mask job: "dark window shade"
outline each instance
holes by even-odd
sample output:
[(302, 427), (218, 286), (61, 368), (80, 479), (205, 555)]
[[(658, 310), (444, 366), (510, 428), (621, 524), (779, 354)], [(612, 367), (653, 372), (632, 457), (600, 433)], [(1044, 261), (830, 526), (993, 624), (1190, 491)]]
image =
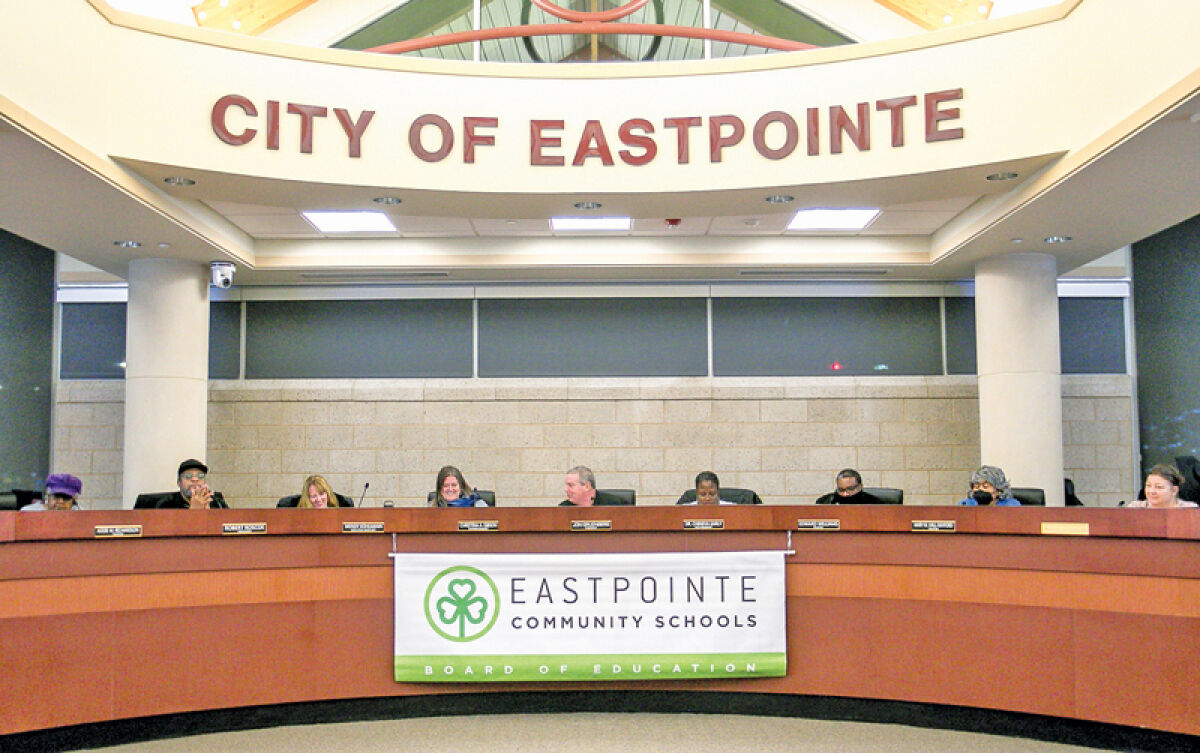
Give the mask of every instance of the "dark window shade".
[(951, 297), (945, 299), (946, 335), (946, 362), (948, 374), (975, 374), (977, 369), (974, 297)]
[(210, 302), (209, 357), (209, 379), (235, 379), (239, 377), (240, 357), (240, 333), (241, 303), (237, 301)]
[[(1124, 298), (1059, 298), (1059, 323), (1061, 370), (1063, 374), (1126, 374)], [(977, 367), (974, 298), (946, 298), (947, 339), (947, 371), (951, 374), (976, 374)]]
[(470, 377), (472, 373), (472, 337), (471, 300), (343, 300), (339, 301), (259, 301), (247, 303), (246, 378), (376, 378), (399, 377)]
[(560, 299), (480, 300), (479, 305), (479, 372), (481, 377), (692, 376), (707, 375), (707, 316), (705, 299), (689, 298), (618, 298), (614, 299)]
[(940, 315), (938, 298), (774, 298), (728, 299), (713, 299), (713, 359), (715, 376), (901, 375), (941, 374)]
[[(62, 307), (60, 373), (60, 379), (124, 379), (125, 371), (120, 364), (125, 361), (126, 331), (126, 303), (64, 303)], [(210, 303), (209, 354), (209, 378), (237, 378), (240, 358), (240, 303), (235, 301)]]
[(1126, 370), (1124, 298), (1060, 298), (1059, 303), (1061, 360), (1063, 374), (1124, 374)]
[(61, 310), (61, 339), (60, 378), (65, 379), (124, 379), (124, 369), (121, 365), (125, 360), (126, 328), (126, 303), (63, 303)]

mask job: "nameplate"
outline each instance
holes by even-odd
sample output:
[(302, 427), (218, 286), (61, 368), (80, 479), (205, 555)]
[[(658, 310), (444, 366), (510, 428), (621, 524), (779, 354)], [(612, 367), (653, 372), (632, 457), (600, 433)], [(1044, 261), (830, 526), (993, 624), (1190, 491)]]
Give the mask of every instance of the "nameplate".
[(683, 521), (683, 528), (687, 530), (717, 530), (724, 529), (725, 523), (724, 519), (692, 519)]
[(142, 537), (142, 526), (140, 525), (98, 525), (94, 526), (94, 538), (109, 538)]
[(342, 522), (342, 533), (380, 533), (384, 532), (384, 524), (381, 520), (380, 522)]
[(797, 522), (797, 529), (802, 530), (825, 531), (835, 531), (840, 530), (840, 519), (799, 519)]
[(1090, 525), (1085, 522), (1041, 522), (1041, 533), (1047, 535), (1063, 535), (1086, 536), (1090, 535)]
[(222, 533), (225, 535), (243, 535), (264, 534), (267, 530), (267, 524), (264, 522), (252, 522), (248, 523), (222, 523)]
[(481, 531), (495, 531), (499, 530), (499, 522), (496, 520), (460, 520), (457, 525), (459, 531), (466, 531), (470, 532)]
[(611, 520), (571, 520), (571, 531), (610, 531), (612, 528)]
[(952, 532), (956, 531), (956, 521), (952, 520), (915, 520), (911, 522), (911, 530), (914, 532)]

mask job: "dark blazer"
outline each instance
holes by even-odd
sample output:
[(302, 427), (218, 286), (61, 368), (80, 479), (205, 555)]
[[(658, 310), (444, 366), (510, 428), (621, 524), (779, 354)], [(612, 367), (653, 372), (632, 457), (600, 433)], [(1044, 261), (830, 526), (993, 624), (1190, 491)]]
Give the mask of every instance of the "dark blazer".
[(860, 490), (857, 494), (842, 497), (838, 496), (834, 491), (821, 496), (816, 500), (816, 504), (884, 504), (881, 500), (870, 494), (865, 491)]
[[(139, 494), (134, 505), (134, 509), (188, 509), (188, 504), (179, 491), (165, 492)], [(214, 491), (210, 508), (229, 508), (220, 492)]]
[[(737, 504), (763, 504), (758, 494), (752, 490), (732, 487), (720, 487), (718, 491), (720, 499)], [(683, 505), (695, 503), (697, 499), (695, 489), (688, 489), (681, 495), (676, 504)]]
[[(626, 506), (635, 504), (634, 500), (616, 495), (603, 490), (597, 490), (594, 502), (594, 506)], [(563, 500), (558, 506), (576, 506), (568, 500)]]

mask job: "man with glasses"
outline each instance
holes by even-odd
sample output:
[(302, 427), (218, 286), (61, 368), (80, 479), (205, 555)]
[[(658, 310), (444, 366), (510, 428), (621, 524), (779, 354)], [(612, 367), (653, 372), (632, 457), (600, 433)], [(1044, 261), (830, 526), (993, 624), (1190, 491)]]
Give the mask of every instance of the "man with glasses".
[(821, 496), (816, 500), (816, 504), (881, 504), (880, 500), (864, 491), (861, 475), (854, 469), (847, 468), (840, 471), (835, 478), (835, 491)]
[(212, 491), (205, 480), (209, 468), (198, 459), (187, 459), (179, 465), (177, 479), (179, 491), (163, 497), (156, 506), (161, 509), (187, 509), (224, 508), (228, 507), (221, 493)]

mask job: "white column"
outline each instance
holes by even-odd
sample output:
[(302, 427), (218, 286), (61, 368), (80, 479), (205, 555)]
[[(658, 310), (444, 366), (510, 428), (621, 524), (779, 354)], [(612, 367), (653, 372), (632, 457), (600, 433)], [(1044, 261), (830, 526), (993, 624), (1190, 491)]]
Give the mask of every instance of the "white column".
[(975, 296), (981, 463), (1001, 467), (1012, 485), (1044, 488), (1047, 506), (1063, 506), (1063, 438), (1056, 258), (1046, 254), (1015, 254), (988, 258), (976, 265)]
[(138, 493), (175, 490), (177, 465), (186, 458), (205, 459), (207, 443), (207, 415), (208, 335), (209, 327), (208, 270), (204, 265), (173, 259), (140, 259), (129, 264), (129, 294), (127, 311), (123, 499), (125, 507), (131, 507)]

